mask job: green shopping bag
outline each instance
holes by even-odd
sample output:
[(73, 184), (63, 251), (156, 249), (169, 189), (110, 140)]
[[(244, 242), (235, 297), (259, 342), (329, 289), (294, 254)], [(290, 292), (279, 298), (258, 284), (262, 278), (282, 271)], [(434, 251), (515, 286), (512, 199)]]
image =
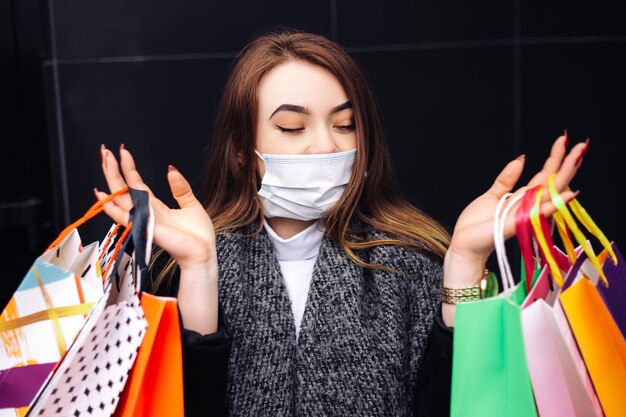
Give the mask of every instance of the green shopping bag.
[(524, 300), (526, 293), (525, 283), (516, 285), (513, 293), (479, 301), (459, 304), (457, 307), (454, 332), (451, 403), (451, 417), (503, 417), (528, 417), (537, 416), (533, 393), (527, 365), (520, 317), (521, 309), (519, 299)]
[(515, 285), (506, 257), (502, 232), (503, 220), (510, 209), (518, 199), (514, 199), (500, 217), (501, 209), (508, 195), (501, 200), (496, 211), (494, 235), (504, 291), (497, 296), (473, 302), (462, 303), (456, 306), (455, 325), (453, 339), (453, 353), (451, 399), (451, 417), (536, 417), (537, 413), (527, 364), (521, 324), (521, 305), (527, 294), (526, 283), (522, 280), (521, 284)]

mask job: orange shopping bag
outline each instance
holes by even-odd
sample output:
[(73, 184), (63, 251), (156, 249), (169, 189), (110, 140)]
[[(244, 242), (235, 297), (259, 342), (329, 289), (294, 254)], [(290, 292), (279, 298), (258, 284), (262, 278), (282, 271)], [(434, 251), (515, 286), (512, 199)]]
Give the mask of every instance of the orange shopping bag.
[[(560, 232), (569, 229), (585, 251), (577, 256), (570, 251), (570, 258), (576, 258), (578, 264), (582, 264), (582, 260), (591, 264), (593, 273), (578, 273), (576, 277), (567, 278), (574, 283), (570, 286), (565, 286), (560, 298), (562, 306), (577, 343), (606, 417), (626, 416), (623, 395), (626, 378), (626, 341), (599, 291), (597, 286), (605, 286), (608, 292), (612, 287), (604, 272), (600, 261), (578, 227), (566, 206), (556, 191), (553, 173), (548, 182), (552, 201), (558, 210), (554, 217)], [(605, 263), (618, 260), (608, 240), (576, 200), (569, 203), (583, 225), (598, 238), (607, 252)], [(564, 241), (569, 239), (563, 232), (562, 236)]]
[(560, 299), (588, 370), (606, 416), (624, 416), (624, 406), (623, 391), (626, 380), (626, 342), (600, 295), (595, 285), (583, 277), (561, 294)]
[(144, 292), (141, 296), (141, 305), (148, 323), (147, 331), (125, 388), (116, 411), (114, 415), (118, 417), (138, 417), (142, 416), (159, 417), (184, 417), (181, 333), (179, 324), (177, 303), (175, 298), (157, 296)]

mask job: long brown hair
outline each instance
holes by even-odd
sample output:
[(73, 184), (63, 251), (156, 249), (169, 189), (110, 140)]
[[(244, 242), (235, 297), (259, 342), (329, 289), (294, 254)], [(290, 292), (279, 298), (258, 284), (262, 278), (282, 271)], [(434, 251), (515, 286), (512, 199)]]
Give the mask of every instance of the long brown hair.
[[(449, 234), (440, 224), (412, 205), (402, 196), (393, 178), (390, 157), (376, 103), (363, 75), (355, 61), (337, 44), (322, 36), (290, 29), (280, 29), (257, 37), (240, 52), (225, 86), (218, 111), (200, 198), (212, 220), (216, 233), (257, 223), (259, 233), (262, 227), (262, 208), (257, 193), (260, 186), (256, 169), (257, 159), (254, 153), (258, 105), (257, 94), (261, 79), (274, 67), (288, 61), (302, 61), (323, 67), (335, 76), (343, 87), (352, 105), (357, 138), (357, 156), (352, 176), (339, 202), (324, 218), (326, 233), (337, 242), (354, 262), (364, 267), (379, 269), (390, 269), (382, 266), (369, 264), (356, 255), (354, 251), (382, 245), (400, 245), (414, 248), (442, 259), (449, 243)], [(362, 237), (367, 230), (385, 231), (385, 238), (366, 241)], [(175, 263), (171, 259), (155, 283), (156, 287), (172, 269)], [(361, 227), (354, 228), (353, 219), (360, 220)]]

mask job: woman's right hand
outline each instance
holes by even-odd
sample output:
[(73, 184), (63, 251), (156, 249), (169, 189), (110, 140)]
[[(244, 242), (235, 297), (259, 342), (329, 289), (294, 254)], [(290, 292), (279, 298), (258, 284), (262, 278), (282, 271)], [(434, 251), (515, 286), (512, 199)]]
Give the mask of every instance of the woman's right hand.
[[(119, 164), (112, 152), (102, 145), (101, 150), (103, 172), (111, 194), (126, 187), (148, 191), (155, 218), (154, 243), (172, 256), (179, 265), (181, 272), (178, 299), (185, 327), (203, 333), (211, 333), (217, 329), (217, 258), (215, 244), (215, 235), (211, 219), (203, 206), (195, 197), (189, 184), (179, 171), (170, 165), (168, 169), (167, 177), (172, 194), (180, 208), (170, 208), (155, 196), (150, 189), (143, 181), (136, 167), (131, 153), (122, 145), (120, 149), (120, 160)], [(130, 195), (126, 193), (103, 205), (104, 211), (117, 223), (127, 226), (130, 211), (133, 206)], [(97, 199), (103, 199), (108, 194), (94, 189)]]
[[(154, 240), (155, 244), (167, 251), (176, 261), (181, 268), (202, 264), (206, 265), (215, 259), (215, 236), (212, 223), (205, 209), (195, 197), (189, 184), (179, 171), (171, 165), (168, 169), (167, 177), (172, 194), (179, 205), (179, 209), (170, 208), (157, 198), (143, 181), (136, 167), (131, 153), (121, 145), (120, 150), (120, 164), (112, 153), (102, 145), (102, 169), (111, 194), (127, 186), (133, 188), (148, 191), (150, 198), (150, 203), (154, 210), (155, 220)], [(126, 226), (130, 211), (133, 206), (130, 194), (123, 194), (104, 206), (104, 210), (115, 222)], [(96, 189), (96, 195), (100, 199), (108, 195)]]

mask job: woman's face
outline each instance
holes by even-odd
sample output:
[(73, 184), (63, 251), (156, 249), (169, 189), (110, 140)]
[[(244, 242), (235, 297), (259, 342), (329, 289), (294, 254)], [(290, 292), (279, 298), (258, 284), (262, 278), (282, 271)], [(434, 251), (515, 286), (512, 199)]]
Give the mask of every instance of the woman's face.
[[(258, 92), (258, 120), (256, 130), (256, 150), (262, 154), (311, 154), (340, 152), (356, 148), (356, 137), (353, 111), (344, 89), (336, 78), (324, 68), (300, 61), (291, 61), (276, 66), (265, 75), (261, 81)], [(259, 173), (262, 178), (265, 173), (264, 162), (259, 161)]]

